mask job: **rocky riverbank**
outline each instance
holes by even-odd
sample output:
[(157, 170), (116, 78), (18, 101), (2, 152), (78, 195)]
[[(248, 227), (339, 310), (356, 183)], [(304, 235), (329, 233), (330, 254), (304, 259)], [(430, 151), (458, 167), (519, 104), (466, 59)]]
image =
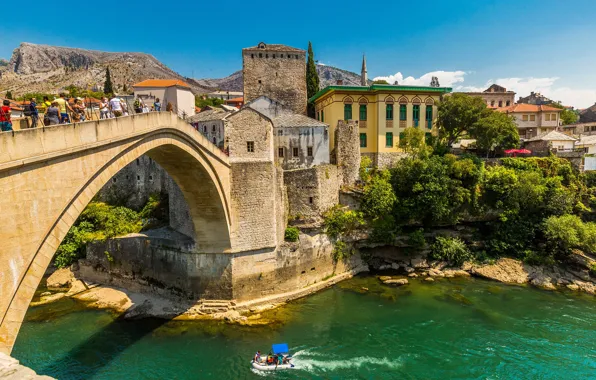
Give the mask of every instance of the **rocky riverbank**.
[(408, 256), (401, 253), (397, 253), (390, 248), (386, 247), (375, 252), (369, 259), (369, 267), (381, 274), (385, 272), (397, 272), (400, 276), (393, 276), (379, 277), (383, 282), (389, 285), (402, 285), (401, 279), (421, 277), (427, 281), (433, 281), (437, 278), (446, 278), (462, 276), (474, 276), (509, 284), (529, 284), (547, 290), (567, 289), (596, 295), (596, 276), (590, 271), (596, 263), (596, 259), (581, 252), (577, 251), (572, 254), (567, 265), (563, 267), (554, 266), (550, 267), (529, 265), (519, 260), (508, 258), (502, 258), (490, 263), (477, 263), (467, 262), (457, 267), (450, 267), (448, 262), (426, 260), (425, 255)]
[(5, 354), (0, 353), (0, 379), (9, 380), (53, 380), (53, 377), (37, 375), (37, 373), (31, 369), (20, 364), (19, 361)]

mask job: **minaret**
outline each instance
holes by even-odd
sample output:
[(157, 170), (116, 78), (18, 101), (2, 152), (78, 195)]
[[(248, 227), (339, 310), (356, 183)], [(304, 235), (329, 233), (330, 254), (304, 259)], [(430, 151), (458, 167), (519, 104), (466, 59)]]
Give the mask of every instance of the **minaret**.
[(366, 59), (364, 54), (363, 57), (362, 63), (361, 78), (361, 86), (368, 86), (368, 79), (367, 74)]

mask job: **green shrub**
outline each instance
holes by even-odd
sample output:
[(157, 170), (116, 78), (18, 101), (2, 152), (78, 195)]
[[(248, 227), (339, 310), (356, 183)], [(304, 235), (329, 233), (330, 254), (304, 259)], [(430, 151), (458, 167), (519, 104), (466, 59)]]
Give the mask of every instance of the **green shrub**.
[(591, 276), (595, 276), (596, 278), (596, 262), (593, 262), (589, 264), (589, 268), (590, 274)]
[(345, 242), (342, 240), (337, 240), (334, 244), (334, 248), (332, 254), (335, 261), (338, 261), (351, 257), (355, 252), (354, 248), (349, 244)]
[(361, 158), (359, 172), (360, 180), (366, 183), (370, 181), (371, 177), (372, 165), (372, 161), (370, 157), (366, 156), (362, 156)]
[(556, 257), (561, 259), (569, 255), (574, 247), (589, 253), (596, 253), (596, 224), (591, 222), (585, 223), (578, 216), (569, 214), (560, 216), (552, 216), (546, 219), (543, 224), (543, 231), (547, 244), (547, 249)]
[(370, 240), (373, 242), (387, 244), (394, 244), (397, 234), (397, 227), (394, 219), (392, 215), (384, 216), (384, 217), (376, 218), (372, 223), (372, 230), (370, 236)]
[(431, 246), (431, 251), (429, 257), (432, 259), (446, 261), (458, 266), (463, 264), (466, 260), (471, 260), (473, 256), (463, 240), (458, 238), (437, 236), (435, 241)]
[(381, 171), (374, 174), (364, 189), (364, 193), (361, 200), (360, 209), (366, 218), (373, 219), (383, 216), (388, 215), (392, 212), (396, 197), (390, 182), (389, 183), (390, 175), (389, 171)]
[(299, 237), (299, 229), (295, 227), (287, 227), (285, 230), (285, 237), (284, 235), (285, 240), (290, 242), (294, 242), (298, 241)]
[(324, 214), (324, 226), (327, 234), (334, 239), (337, 239), (365, 225), (362, 213), (355, 211), (346, 209), (339, 205), (337, 205)]
[(418, 229), (408, 235), (408, 244), (412, 247), (416, 249), (421, 249), (425, 248), (426, 244), (426, 242), (423, 229)]

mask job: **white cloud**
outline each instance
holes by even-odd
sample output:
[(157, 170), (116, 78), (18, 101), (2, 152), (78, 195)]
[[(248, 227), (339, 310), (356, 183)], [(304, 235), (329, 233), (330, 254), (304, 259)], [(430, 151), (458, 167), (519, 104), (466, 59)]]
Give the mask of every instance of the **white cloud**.
[(433, 71), (425, 74), (418, 78), (415, 78), (411, 76), (404, 78), (402, 73), (400, 72), (393, 75), (376, 77), (372, 80), (385, 80), (392, 85), (396, 80), (399, 85), (416, 85), (429, 86), (433, 76), (438, 77), (441, 86), (452, 87), (454, 84), (464, 82), (464, 75), (467, 74), (463, 71)]
[(596, 101), (596, 90), (590, 89), (580, 89), (564, 86), (558, 87), (557, 82), (561, 79), (558, 77), (550, 77), (536, 78), (532, 77), (520, 78), (513, 77), (509, 78), (489, 79), (483, 86), (469, 85), (464, 85), (466, 75), (470, 74), (463, 71), (437, 71), (427, 73), (418, 78), (410, 76), (405, 78), (401, 72), (392, 75), (376, 77), (374, 80), (379, 80), (383, 79), (392, 84), (396, 81), (401, 85), (420, 85), (429, 86), (432, 76), (437, 76), (441, 86), (452, 87), (454, 91), (459, 91), (480, 92), (484, 90), (494, 83), (516, 92), (516, 100), (521, 96), (526, 96), (533, 92), (537, 92), (555, 101), (559, 101), (565, 105), (573, 106), (577, 108), (585, 108), (593, 105)]

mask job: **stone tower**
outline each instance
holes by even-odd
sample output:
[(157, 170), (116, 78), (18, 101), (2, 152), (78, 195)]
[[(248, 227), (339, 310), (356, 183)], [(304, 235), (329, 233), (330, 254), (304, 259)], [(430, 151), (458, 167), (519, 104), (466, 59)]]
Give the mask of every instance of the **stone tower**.
[(368, 79), (367, 74), (366, 59), (364, 54), (363, 56), (361, 74), (361, 86), (368, 86)]
[(306, 74), (306, 52), (300, 49), (278, 44), (266, 44), (262, 42), (255, 47), (246, 48), (242, 49), (243, 61), (243, 72), (244, 98), (245, 104), (263, 95), (275, 100), (297, 113), (306, 115), (307, 101)]

